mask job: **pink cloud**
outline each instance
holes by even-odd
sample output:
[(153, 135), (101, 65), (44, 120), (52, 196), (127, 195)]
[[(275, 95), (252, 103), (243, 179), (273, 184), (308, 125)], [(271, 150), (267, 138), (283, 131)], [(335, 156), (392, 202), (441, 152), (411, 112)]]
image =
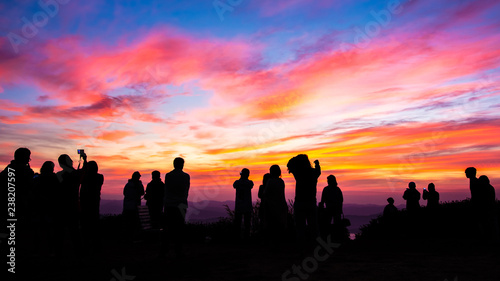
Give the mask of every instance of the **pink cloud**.
[(135, 134), (135, 132), (131, 131), (115, 130), (113, 131), (109, 131), (103, 132), (97, 136), (97, 139), (100, 139), (108, 141), (117, 141), (129, 136), (134, 136)]

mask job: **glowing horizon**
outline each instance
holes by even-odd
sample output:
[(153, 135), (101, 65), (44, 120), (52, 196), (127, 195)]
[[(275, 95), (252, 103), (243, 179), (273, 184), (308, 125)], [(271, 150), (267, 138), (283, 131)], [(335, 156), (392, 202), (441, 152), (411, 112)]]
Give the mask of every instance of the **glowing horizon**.
[[(153, 170), (170, 172), (174, 157), (182, 156), (186, 161), (185, 171), (191, 174), (190, 201), (234, 199), (233, 182), (242, 168), (249, 168), (255, 184), (254, 201), (263, 175), (273, 163), (280, 165), (286, 184), (287, 199), (294, 199), (294, 182), (286, 170), (287, 160), (300, 153), (308, 154), (311, 161), (319, 159), (323, 170), (318, 186), (318, 198), (329, 174), (335, 174), (344, 193), (346, 203), (385, 204), (385, 198), (393, 196), (397, 205), (403, 203), (401, 196), (409, 181), (416, 181), (419, 191), (433, 181), (443, 200), (459, 200), (470, 194), (464, 168), (475, 165), (479, 175), (488, 175), (493, 186), (500, 187), (500, 36), (500, 1), (442, 1), (439, 6), (432, 1), (357, 1), (342, 5), (331, 1), (242, 1), (220, 15), (210, 1), (172, 1), (167, 4), (159, 2), (98, 3), (59, 0), (58, 9), (46, 10), (37, 3), (0, 4), (2, 22), (0, 42), (0, 164), (6, 167), (17, 147), (29, 147), (32, 152), (32, 167), (37, 173), (44, 160), (56, 162), (59, 155), (65, 153), (77, 161), (76, 149), (85, 148), (90, 160), (96, 160), (105, 179), (102, 199), (121, 199), (123, 186), (134, 171), (139, 170), (146, 185)], [(13, 41), (13, 34), (23, 37), (24, 18), (30, 21), (40, 10), (48, 13), (47, 22), (25, 41)]]

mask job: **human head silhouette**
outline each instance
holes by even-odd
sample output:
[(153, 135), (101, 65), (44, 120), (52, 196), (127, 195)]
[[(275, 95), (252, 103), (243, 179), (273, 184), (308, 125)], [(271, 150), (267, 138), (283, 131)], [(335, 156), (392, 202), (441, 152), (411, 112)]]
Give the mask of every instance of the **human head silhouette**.
[(270, 168), (270, 175), (274, 177), (280, 177), (281, 175), (281, 170), (279, 166), (280, 165), (272, 165)]
[(249, 169), (245, 168), (244, 167), (240, 173), (242, 179), (248, 179), (248, 178), (250, 174), (250, 173)]
[(337, 186), (338, 184), (335, 176), (333, 175), (329, 175), (327, 178), (327, 182), (329, 186)]
[(130, 178), (134, 181), (139, 181), (140, 177), (141, 179), (141, 174), (137, 171), (136, 171), (132, 174), (132, 178)]
[(300, 154), (296, 156), (292, 158), (291, 158), (287, 164), (287, 166), (289, 173), (300, 173), (307, 170), (308, 169), (312, 169), (312, 166), (307, 155), (305, 154)]
[(479, 182), (481, 186), (483, 186), (490, 185), (490, 181), (488, 177), (485, 175), (481, 175), (478, 179)]
[(465, 171), (466, 177), (471, 179), (472, 178), (476, 178), (476, 174), (477, 172), (476, 168), (472, 167), (467, 167)]
[(87, 172), (90, 174), (97, 174), (98, 172), (98, 166), (96, 162), (94, 161), (89, 161), (87, 164)]
[(184, 166), (184, 159), (180, 157), (178, 157), (174, 159), (173, 164), (175, 169), (179, 169), (182, 170)]
[(61, 168), (68, 167), (72, 168), (73, 166), (73, 162), (71, 158), (66, 154), (61, 154), (58, 159), (58, 162)]
[(268, 180), (270, 179), (271, 175), (270, 173), (266, 173), (265, 175), (264, 173), (263, 180), (263, 185), (265, 186)]
[(40, 169), (40, 174), (44, 175), (45, 174), (50, 174), (54, 173), (55, 164), (51, 161), (45, 161)]
[(393, 205), (395, 201), (394, 200), (392, 197), (388, 197), (390, 198), (387, 198), (387, 202), (391, 205)]
[(428, 190), (434, 192), (435, 190), (435, 185), (433, 183), (429, 183), (428, 186)]
[(409, 188), (412, 189), (416, 189), (416, 184), (414, 182), (410, 182), (408, 185)]
[(22, 147), (24, 148), (19, 148), (15, 151), (14, 156), (14, 160), (18, 163), (22, 165), (27, 165), (30, 161), (30, 159), (31, 151), (27, 148)]
[(160, 179), (161, 177), (161, 173), (158, 171), (156, 170), (151, 173), (152, 177), (152, 179)]

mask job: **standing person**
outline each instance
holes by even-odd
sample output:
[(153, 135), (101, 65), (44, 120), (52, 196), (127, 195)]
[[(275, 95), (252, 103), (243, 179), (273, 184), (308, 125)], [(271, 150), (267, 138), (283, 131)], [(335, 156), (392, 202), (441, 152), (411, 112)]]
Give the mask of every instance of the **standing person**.
[(321, 172), (321, 168), (318, 160), (314, 160), (315, 168), (312, 167), (308, 157), (306, 154), (299, 154), (288, 161), (287, 165), (289, 173), (292, 173), (296, 181), (294, 211), (295, 220), (300, 251), (303, 253), (305, 249), (305, 235), (306, 225), (308, 226), (313, 237), (316, 238), (318, 234), (316, 195), (317, 191), (317, 182)]
[(61, 204), (59, 220), (58, 224), (59, 228), (58, 232), (59, 236), (57, 243), (56, 255), (60, 256), (62, 253), (62, 249), (64, 242), (64, 234), (66, 229), (68, 229), (73, 246), (73, 250), (76, 255), (81, 254), (81, 238), (79, 229), (80, 223), (80, 213), (79, 190), (83, 174), (87, 164), (87, 155), (83, 151), (80, 155), (84, 162), (82, 169), (80, 169), (80, 163), (77, 170), (74, 168), (72, 159), (66, 154), (59, 155), (58, 162), (62, 170), (56, 173), (60, 183), (60, 196)]
[(242, 219), (244, 219), (244, 237), (247, 238), (250, 233), (251, 220), (253, 207), (252, 206), (252, 201), (251, 190), (254, 185), (253, 181), (249, 180), (250, 171), (245, 167), (240, 173), (240, 179), (236, 180), (233, 184), (233, 188), (236, 189), (235, 208), (235, 220), (234, 222), (238, 237), (241, 231), (241, 227)]
[(326, 227), (327, 233), (331, 228), (332, 218), (336, 230), (341, 228), (341, 216), (343, 212), (343, 195), (341, 190), (338, 185), (335, 175), (329, 175), (327, 178), (328, 185), (323, 190), (320, 203), (319, 202), (320, 207), (325, 207)]
[(496, 204), (496, 196), (494, 187), (490, 183), (489, 177), (482, 175), (478, 178), (478, 185), (476, 201), (478, 209), (478, 214), (477, 221), (480, 228), (481, 236), (487, 239), (494, 240), (498, 241), (499, 237), (498, 219), (497, 215)]
[(281, 168), (277, 165), (272, 165), (270, 168), (270, 177), (266, 184), (264, 191), (266, 215), (266, 228), (268, 231), (271, 241), (275, 244), (280, 242), (284, 236), (287, 223), (287, 217), (288, 209), (285, 196), (285, 183), (281, 177)]
[(420, 208), (419, 199), (420, 201), (421, 196), (420, 192), (416, 189), (416, 185), (414, 182), (410, 182), (407, 189), (405, 191), (403, 197), (404, 200), (406, 200), (406, 208), (408, 212), (412, 213), (416, 211)]
[(81, 224), (83, 240), (86, 249), (90, 251), (100, 251), (101, 246), (99, 228), (100, 203), (101, 189), (104, 182), (104, 176), (98, 173), (98, 164), (94, 161), (89, 161), (87, 164), (87, 168), (82, 180), (80, 192), (81, 220)]
[(259, 226), (259, 230), (263, 233), (267, 231), (266, 227), (267, 223), (266, 218), (266, 212), (267, 212), (266, 208), (267, 202), (266, 204), (265, 189), (266, 185), (271, 175), (270, 173), (266, 173), (263, 177), (262, 185), (259, 186), (258, 194), (258, 198), (261, 199), (259, 208), (258, 213), (260, 223)]
[(476, 192), (478, 188), (479, 182), (478, 184), (478, 180), (476, 176), (477, 171), (476, 168), (472, 167), (468, 167), (467, 169), (466, 167), (465, 174), (466, 176), (469, 180), (469, 186), (471, 194), (471, 203), (474, 204), (474, 201), (476, 196)]
[(422, 195), (423, 200), (427, 200), (427, 207), (430, 208), (435, 208), (439, 206), (439, 193), (435, 190), (435, 186), (433, 183), (429, 183), (428, 188), (428, 192), (424, 187), (423, 193), (423, 197)]
[(395, 200), (391, 197), (387, 198), (387, 200), (388, 204), (385, 207), (383, 213), (383, 217), (389, 219), (391, 219), (395, 217), (397, 213), (398, 209), (397, 208), (394, 204)]
[(55, 242), (57, 224), (56, 223), (58, 210), (57, 205), (61, 203), (59, 198), (60, 188), (60, 184), (56, 174), (54, 172), (55, 164), (51, 161), (45, 161), (40, 170), (40, 175), (35, 178), (34, 198), (36, 198), (34, 206), (38, 217), (38, 232), (43, 236), (42, 241), (45, 240), (48, 246), (49, 255), (54, 255), (56, 248), (56, 240)]
[[(14, 153), (14, 158), (11, 162), (0, 174), (0, 185), (2, 194), (5, 201), (3, 202), (5, 208), (2, 212), (2, 223), (7, 221), (7, 216), (10, 219), (18, 219), (15, 224), (16, 234), (16, 272), (21, 266), (21, 272), (29, 268), (24, 268), (25, 264), (18, 261), (23, 257), (31, 250), (29, 241), (33, 241), (33, 189), (33, 184), (34, 172), (29, 165), (31, 152), (28, 148), (18, 148)], [(0, 245), (1, 249), (10, 247), (5, 240)], [(7, 230), (7, 223), (4, 223), (5, 227), (0, 231), (4, 233), (9, 233)], [(10, 198), (14, 198), (14, 203)], [(14, 213), (14, 217), (9, 215)]]
[[(20, 224), (27, 222), (32, 204), (34, 177), (35, 174), (29, 165), (31, 152), (28, 148), (18, 148), (14, 154), (14, 158), (11, 162), (1, 173), (2, 182), (0, 183), (3, 191), (9, 190), (9, 186), (15, 186), (16, 217)], [(14, 178), (11, 181), (10, 178)], [(7, 199), (7, 196), (3, 197)]]
[(127, 240), (133, 240), (137, 236), (140, 226), (138, 208), (141, 204), (141, 196), (144, 195), (144, 187), (141, 180), (141, 174), (137, 171), (133, 173), (131, 178), (125, 186), (123, 192), (124, 197), (123, 204), (123, 214), (125, 225)]
[(158, 171), (154, 171), (151, 173), (152, 177), (152, 181), (148, 183), (144, 197), (145, 200), (147, 200), (147, 204), (153, 228), (160, 228), (160, 223), (162, 214), (164, 195), (165, 185), (161, 178), (161, 173)]
[(162, 242), (160, 248), (160, 257), (165, 256), (169, 242), (175, 243), (175, 250), (177, 257), (182, 257), (182, 241), (184, 234), (185, 222), (185, 218), (188, 206), (188, 200), (187, 202), (190, 186), (190, 176), (183, 171), (184, 165), (184, 158), (176, 157), (173, 162), (174, 170), (173, 170), (165, 175), (164, 213), (165, 223), (165, 228), (162, 237)]

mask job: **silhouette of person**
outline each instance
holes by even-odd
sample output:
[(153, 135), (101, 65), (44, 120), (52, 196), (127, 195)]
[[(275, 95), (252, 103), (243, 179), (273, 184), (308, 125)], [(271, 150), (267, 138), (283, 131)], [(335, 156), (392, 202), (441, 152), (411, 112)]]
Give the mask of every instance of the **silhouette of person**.
[(495, 207), (495, 202), (496, 198), (495, 191), (494, 187), (490, 184), (490, 180), (489, 179), (486, 175), (483, 175), (478, 178), (478, 191), (477, 189), (478, 201), (479, 205), (483, 207), (486, 210), (493, 210)]
[(420, 201), (421, 196), (420, 192), (416, 189), (416, 185), (414, 182), (410, 182), (408, 186), (409, 188), (406, 189), (403, 196), (403, 199), (406, 200), (406, 208), (408, 212), (414, 212), (420, 208), (419, 199)]
[(390, 197), (386, 199), (388, 203), (385, 207), (383, 213), (383, 217), (388, 218), (392, 218), (397, 214), (398, 210), (396, 206), (394, 204), (395, 200), (391, 197)]
[(32, 197), (34, 178), (34, 172), (29, 165), (31, 152), (28, 148), (18, 148), (14, 154), (14, 159), (1, 173), (2, 182), (1, 183), (3, 192), (5, 192), (5, 198), (7, 198), (7, 191), (12, 192), (15, 197), (15, 217), (18, 221), (18, 226), (24, 224), (29, 219), (31, 211), (32, 201), (31, 202)]
[(474, 205), (475, 203), (474, 201), (476, 196), (476, 192), (478, 187), (478, 180), (476, 177), (477, 170), (473, 167), (468, 167), (467, 169), (466, 167), (465, 174), (466, 176), (469, 180), (470, 184), (471, 200), (471, 204)]
[(271, 174), (269, 173), (265, 173), (263, 177), (262, 185), (259, 186), (258, 194), (258, 198), (261, 199), (259, 208), (258, 212), (260, 223), (260, 231), (263, 232), (267, 231), (266, 226), (267, 228), (266, 215), (267, 209), (266, 204), (267, 206), (265, 195), (265, 188), (268, 181), (271, 176)]
[(241, 232), (241, 227), (242, 219), (244, 219), (244, 238), (248, 237), (250, 233), (251, 220), (253, 207), (252, 204), (252, 198), (251, 191), (254, 185), (253, 181), (249, 180), (250, 171), (245, 167), (240, 173), (240, 178), (233, 183), (233, 187), (236, 191), (235, 206), (235, 217), (234, 222), (236, 233), (239, 235)]
[(335, 175), (328, 175), (327, 180), (328, 184), (323, 190), (320, 203), (319, 202), (320, 208), (324, 208), (325, 224), (325, 229), (328, 233), (331, 228), (332, 218), (336, 228), (340, 228), (341, 216), (343, 212), (343, 195), (341, 190), (338, 185)]
[(386, 237), (390, 239), (391, 238), (395, 235), (396, 231), (397, 224), (395, 223), (396, 221), (395, 219), (398, 212), (397, 208), (394, 204), (395, 200), (391, 197), (390, 196), (387, 200), (388, 204), (384, 207), (383, 214), (383, 219), (387, 224), (387, 228)]
[(266, 228), (269, 234), (271, 240), (275, 245), (282, 239), (286, 229), (288, 209), (285, 196), (285, 183), (281, 177), (281, 168), (277, 165), (272, 165), (270, 168), (270, 176), (265, 187), (264, 192), (266, 215)]
[(79, 164), (78, 169), (74, 169), (72, 159), (66, 154), (59, 155), (58, 162), (62, 170), (56, 173), (60, 183), (60, 193), (61, 207), (58, 226), (60, 226), (58, 232), (60, 236), (57, 243), (56, 255), (60, 256), (62, 253), (62, 248), (64, 241), (64, 237), (65, 229), (68, 229), (73, 246), (73, 250), (77, 256), (81, 253), (81, 240), (79, 228), (80, 226), (80, 213), (79, 190), (84, 170), (86, 169), (87, 161), (87, 157), (85, 153), (81, 153), (81, 158), (85, 161), (81, 170)]
[(100, 241), (99, 217), (101, 189), (104, 182), (104, 176), (98, 173), (98, 164), (94, 161), (89, 161), (81, 183), (80, 195), (81, 217), (81, 225), (83, 240), (86, 249), (90, 251), (100, 251), (101, 244)]
[(45, 161), (40, 170), (40, 175), (35, 178), (34, 197), (35, 208), (38, 219), (38, 235), (42, 236), (40, 240), (46, 241), (50, 255), (54, 255), (56, 250), (56, 240), (55, 242), (58, 217), (57, 215), (59, 211), (56, 206), (61, 203), (59, 198), (60, 188), (60, 183), (54, 171), (55, 165), (52, 161)]
[[(14, 158), (0, 174), (0, 183), (3, 201), (5, 208), (2, 212), (2, 223), (5, 222), (2, 232), (7, 233), (7, 219), (18, 219), (15, 223), (16, 245), (16, 272), (18, 272), (20, 266), (24, 270), (24, 263), (19, 260), (32, 250), (33, 243), (35, 238), (33, 234), (34, 229), (33, 216), (33, 183), (34, 173), (29, 164), (30, 160), (31, 152), (28, 148), (18, 148), (14, 153)], [(5, 240), (0, 244), (1, 250), (10, 248)]]
[(316, 167), (312, 167), (308, 157), (306, 154), (299, 154), (288, 161), (287, 165), (289, 173), (292, 173), (296, 182), (294, 208), (294, 213), (298, 240), (299, 242), (299, 249), (303, 254), (305, 243), (305, 235), (306, 225), (307, 225), (314, 239), (318, 236), (317, 209), (316, 203), (317, 183), (319, 177), (321, 173), (321, 170), (318, 159), (314, 161)]
[(140, 181), (141, 175), (137, 170), (132, 175), (131, 179), (129, 179), (123, 190), (124, 199), (123, 202), (123, 215), (124, 219), (127, 238), (129, 241), (134, 239), (138, 234), (140, 227), (140, 222), (139, 218), (138, 207), (141, 206), (141, 196), (144, 195), (144, 187), (141, 180)]
[(148, 183), (144, 197), (147, 201), (146, 205), (147, 204), (151, 220), (152, 226), (154, 228), (160, 228), (160, 223), (162, 214), (163, 206), (164, 194), (165, 184), (161, 179), (161, 175), (159, 171), (154, 171), (150, 174), (152, 175), (152, 179), (150, 183)]
[(435, 190), (435, 186), (433, 183), (429, 183), (428, 188), (428, 190), (427, 191), (424, 187), (423, 193), (423, 197), (422, 195), (423, 200), (427, 200), (427, 207), (430, 208), (435, 208), (439, 206), (439, 193)]
[(174, 245), (177, 257), (182, 257), (182, 246), (185, 224), (185, 218), (188, 206), (188, 200), (187, 202), (190, 186), (190, 176), (183, 171), (185, 160), (182, 158), (178, 157), (173, 160), (174, 171), (173, 170), (165, 175), (164, 215), (165, 225), (164, 231), (162, 237), (162, 242), (160, 248), (160, 256), (165, 256), (169, 242), (170, 240)]
[(265, 173), (263, 177), (263, 181), (262, 185), (259, 186), (258, 194), (258, 198), (263, 199), (264, 197), (264, 193), (265, 187), (271, 175), (270, 173)]
[(488, 239), (493, 239), (498, 240), (499, 236), (498, 221), (496, 209), (496, 198), (495, 191), (494, 187), (490, 183), (489, 177), (483, 175), (478, 178), (478, 183), (476, 193), (476, 204), (478, 216), (478, 221), (480, 228), (480, 232)]

